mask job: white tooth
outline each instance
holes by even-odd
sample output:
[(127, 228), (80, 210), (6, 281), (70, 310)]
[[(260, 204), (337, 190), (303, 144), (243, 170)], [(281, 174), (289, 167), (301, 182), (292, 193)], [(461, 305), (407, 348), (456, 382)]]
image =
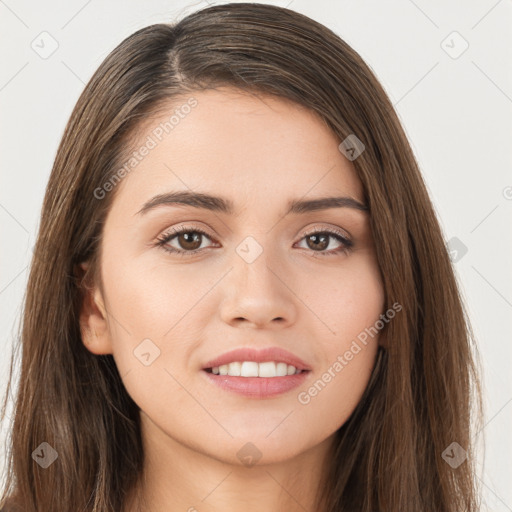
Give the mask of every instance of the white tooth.
[(228, 364), (228, 373), (226, 373), (230, 376), (240, 376), (241, 374), (241, 363), (239, 362), (233, 362)]
[(259, 363), (250, 361), (246, 361), (242, 362), (235, 362), (211, 368), (212, 373), (218, 375), (238, 376), (247, 377), (257, 377), (270, 378), (278, 376), (279, 377), (301, 373), (301, 370), (296, 369), (293, 365), (288, 365), (282, 362), (277, 363), (272, 361)]
[(261, 362), (263, 363), (259, 363), (259, 371), (258, 376), (261, 377), (275, 377), (276, 375), (276, 364), (273, 362)]
[(276, 376), (286, 376), (287, 374), (287, 364), (285, 363), (281, 363), (281, 362), (276, 364)]
[(290, 365), (288, 365), (287, 368), (287, 375), (292, 375), (296, 373), (296, 368), (294, 366)]
[(258, 377), (258, 362), (244, 361), (241, 365), (241, 376), (244, 377)]

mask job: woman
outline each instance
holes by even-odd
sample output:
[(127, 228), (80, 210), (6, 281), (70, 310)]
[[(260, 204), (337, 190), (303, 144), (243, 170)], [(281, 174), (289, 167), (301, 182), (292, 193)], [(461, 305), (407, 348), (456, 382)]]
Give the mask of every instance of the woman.
[(12, 454), (4, 497), (13, 510), (134, 511), (216, 510), (415, 511), (477, 511), (478, 505), (471, 437), (472, 418), (480, 419), (479, 388), (469, 326), (436, 216), (408, 142), (386, 93), (358, 54), (329, 29), (291, 10), (267, 5), (241, 3), (210, 7), (194, 13), (174, 25), (156, 24), (127, 37), (105, 60), (85, 88), (73, 112), (59, 148), (46, 193), (28, 286), (21, 337), (22, 367), (12, 434)]

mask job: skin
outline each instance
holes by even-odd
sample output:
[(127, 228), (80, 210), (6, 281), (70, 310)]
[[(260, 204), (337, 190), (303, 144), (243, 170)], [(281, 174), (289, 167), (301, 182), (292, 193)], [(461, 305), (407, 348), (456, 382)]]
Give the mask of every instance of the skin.
[[(377, 350), (377, 335), (306, 406), (298, 401), (298, 394), (312, 386), (349, 348), (353, 340), (384, 313), (384, 294), (367, 213), (348, 207), (282, 216), (288, 200), (343, 195), (364, 202), (362, 187), (352, 163), (337, 149), (340, 141), (315, 114), (286, 100), (265, 96), (259, 98), (228, 88), (193, 93), (199, 104), (121, 181), (105, 223), (100, 261), (102, 285), (94, 287), (84, 302), (81, 317), (84, 344), (93, 354), (113, 354), (127, 391), (140, 408), (145, 458), (144, 485), (137, 489), (145, 500), (144, 511), (251, 511), (315, 510), (314, 498), (322, 469), (330, 457), (334, 433), (346, 421), (358, 403), (369, 380)], [(303, 359), (312, 368), (304, 385), (276, 397), (264, 399), (247, 398), (221, 389), (208, 382), (201, 370), (205, 362), (236, 347), (283, 347)], [(234, 216), (185, 206), (162, 205), (141, 215), (137, 213), (152, 196), (175, 190), (190, 190), (226, 197), (235, 204)], [(183, 225), (208, 231), (193, 248), (206, 248), (195, 255), (182, 258), (155, 245), (157, 237)], [(339, 229), (354, 242), (353, 249), (323, 256), (318, 253), (337, 250), (343, 244), (330, 236), (319, 252), (307, 234), (314, 229)], [(250, 264), (238, 255), (235, 248), (249, 235), (256, 239), (264, 252)], [(148, 337), (160, 349), (160, 355), (146, 367), (132, 351)], [(257, 465), (246, 466), (236, 454), (249, 441), (262, 453)], [(139, 147), (159, 122), (171, 116), (167, 114), (141, 128)], [(192, 247), (176, 237), (167, 245), (190, 253)], [(139, 510), (134, 489), (124, 511)], [(171, 114), (177, 103), (168, 103)]]

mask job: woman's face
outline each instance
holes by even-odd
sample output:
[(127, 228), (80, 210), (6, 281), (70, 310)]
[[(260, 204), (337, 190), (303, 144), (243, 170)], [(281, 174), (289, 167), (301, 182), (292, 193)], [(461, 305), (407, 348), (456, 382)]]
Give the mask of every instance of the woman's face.
[[(368, 383), (377, 350), (378, 336), (361, 335), (383, 314), (384, 294), (373, 245), (368, 213), (352, 206), (289, 209), (291, 202), (344, 196), (363, 204), (363, 190), (352, 163), (339, 151), (337, 138), (314, 113), (287, 101), (264, 96), (264, 101), (229, 88), (192, 93), (196, 102), (174, 101), (165, 115), (146, 124), (133, 150), (137, 152), (119, 184), (104, 227), (100, 264), (103, 290), (93, 294), (97, 308), (84, 308), (82, 317), (96, 336), (83, 338), (91, 353), (113, 355), (128, 393), (140, 408), (144, 431), (148, 438), (177, 444), (226, 463), (245, 464), (252, 459), (262, 465), (297, 456), (327, 440), (351, 415)], [(299, 376), (253, 377), (218, 375), (205, 370), (208, 363), (233, 349), (281, 349), (300, 359), (308, 370)], [(275, 370), (290, 372), (283, 354), (270, 354), (265, 365), (244, 364), (244, 371), (273, 372), (268, 360), (278, 363)], [(196, 206), (172, 202), (174, 193), (209, 195), (219, 199), (195, 202)], [(235, 356), (232, 361), (254, 361), (250, 356)], [(110, 194), (113, 183), (101, 186)]]

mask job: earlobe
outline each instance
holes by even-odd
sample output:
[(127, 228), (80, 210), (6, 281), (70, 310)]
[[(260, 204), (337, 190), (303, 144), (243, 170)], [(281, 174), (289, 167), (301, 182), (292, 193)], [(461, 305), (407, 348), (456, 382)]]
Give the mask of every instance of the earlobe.
[(107, 314), (102, 295), (98, 286), (94, 283), (90, 283), (87, 277), (87, 271), (89, 267), (89, 263), (80, 263), (78, 272), (81, 294), (81, 303), (79, 317), (80, 329), (82, 341), (87, 349), (91, 352), (98, 355), (112, 354), (112, 348), (110, 332), (108, 328)]

